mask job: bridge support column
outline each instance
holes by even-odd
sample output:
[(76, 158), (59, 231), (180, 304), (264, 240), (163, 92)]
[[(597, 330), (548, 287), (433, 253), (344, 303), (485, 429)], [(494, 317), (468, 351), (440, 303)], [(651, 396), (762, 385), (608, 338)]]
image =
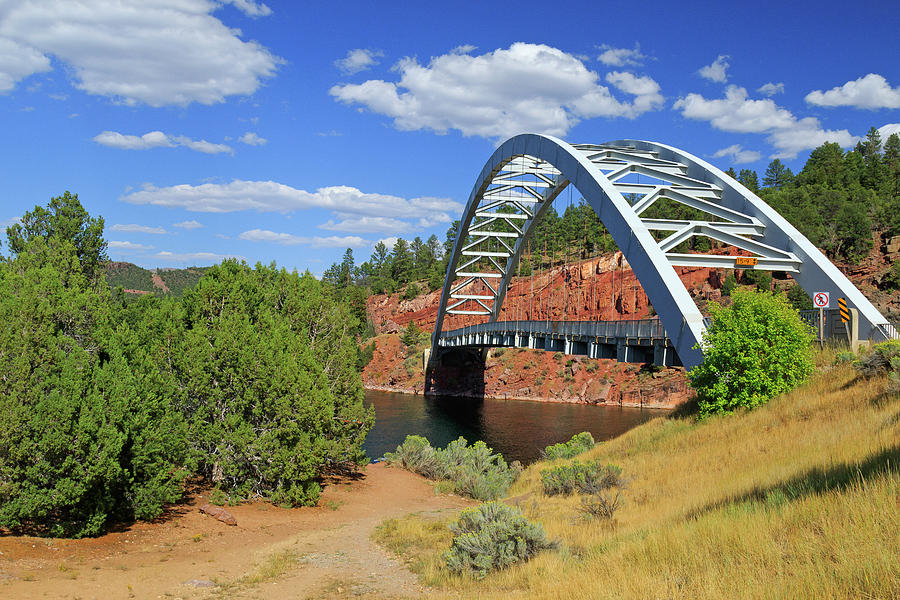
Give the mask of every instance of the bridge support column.
[(625, 363), (630, 362), (630, 358), (633, 356), (633, 352), (628, 345), (621, 341), (617, 343), (616, 351), (617, 349), (617, 361)]

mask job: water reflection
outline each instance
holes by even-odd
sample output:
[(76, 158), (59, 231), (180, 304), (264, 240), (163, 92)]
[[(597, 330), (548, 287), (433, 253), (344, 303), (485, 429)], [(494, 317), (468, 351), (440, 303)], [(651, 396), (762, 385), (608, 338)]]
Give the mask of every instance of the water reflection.
[(528, 463), (538, 458), (542, 449), (548, 445), (569, 439), (575, 433), (589, 430), (597, 441), (612, 438), (643, 422), (666, 413), (658, 410), (490, 399), (478, 400), (453, 397), (427, 397), (387, 392), (366, 391), (366, 403), (375, 407), (376, 421), (363, 446), (370, 457), (381, 457), (385, 452), (394, 450), (408, 434), (425, 435), (434, 446), (444, 446), (461, 435), (471, 442), (482, 440), (509, 461), (516, 460)]

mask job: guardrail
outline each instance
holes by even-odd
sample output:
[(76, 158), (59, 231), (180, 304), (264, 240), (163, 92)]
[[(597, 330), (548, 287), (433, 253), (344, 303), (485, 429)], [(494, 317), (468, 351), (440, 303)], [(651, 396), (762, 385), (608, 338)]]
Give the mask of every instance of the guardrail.
[(640, 320), (602, 321), (505, 321), (472, 325), (440, 333), (440, 339), (444, 339), (475, 334), (511, 334), (515, 333), (569, 337), (598, 338), (621, 338), (666, 339), (666, 333), (659, 319), (644, 319)]
[(900, 323), (889, 323), (877, 326), (879, 333), (887, 340), (891, 339), (896, 340), (900, 340)]
[[(664, 340), (668, 339), (664, 328), (658, 318), (651, 319), (608, 321), (502, 321), (472, 325), (440, 333), (440, 340), (476, 334), (526, 334), (559, 337), (645, 339)], [(822, 339), (843, 338), (847, 335), (846, 325), (842, 323), (838, 309), (813, 309), (798, 311), (802, 321), (817, 331), (816, 335)], [(877, 326), (872, 332), (872, 341), (879, 341), (876, 337), (887, 339), (900, 339), (900, 323), (890, 323)], [(707, 329), (712, 323), (711, 317), (705, 317), (702, 322)], [(820, 328), (820, 315), (824, 317), (824, 326)]]

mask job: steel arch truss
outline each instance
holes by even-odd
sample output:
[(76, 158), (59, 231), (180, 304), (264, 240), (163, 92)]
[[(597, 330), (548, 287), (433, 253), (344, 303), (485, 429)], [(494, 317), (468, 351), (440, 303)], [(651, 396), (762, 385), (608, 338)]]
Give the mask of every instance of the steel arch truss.
[[(603, 144), (570, 144), (549, 136), (526, 134), (506, 140), (488, 161), (475, 184), (460, 223), (457, 239), (450, 259), (433, 338), (433, 349), (439, 348), (444, 316), (457, 314), (482, 316), (496, 322), (509, 284), (524, 249), (542, 215), (567, 186), (574, 185), (603, 222), (634, 271), (685, 366), (692, 367), (703, 360), (699, 346), (704, 328), (702, 316), (673, 268), (677, 266), (734, 267), (791, 272), (808, 294), (823, 290), (844, 298), (860, 312), (860, 337), (869, 336), (887, 321), (865, 298), (807, 239), (760, 199), (720, 170), (689, 154), (661, 144), (627, 139)], [(662, 198), (692, 207), (708, 215), (708, 220), (689, 221), (641, 218), (642, 213)], [(743, 256), (682, 254), (671, 250), (694, 235), (705, 236), (746, 252)], [(658, 242), (651, 231), (668, 233)]]

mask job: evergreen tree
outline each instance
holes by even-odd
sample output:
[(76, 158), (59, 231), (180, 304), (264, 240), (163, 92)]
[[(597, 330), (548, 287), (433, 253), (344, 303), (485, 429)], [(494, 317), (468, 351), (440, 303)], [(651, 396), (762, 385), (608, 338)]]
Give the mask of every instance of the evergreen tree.
[(793, 179), (793, 174), (790, 169), (785, 166), (777, 157), (768, 166), (765, 172), (763, 180), (763, 186), (769, 188), (780, 189), (791, 182)]
[(741, 169), (738, 180), (741, 184), (753, 193), (757, 193), (759, 190), (759, 183), (757, 173), (750, 169)]
[(7, 227), (8, 246), (14, 257), (23, 250), (31, 240), (39, 237), (46, 241), (53, 237), (68, 241), (74, 246), (81, 270), (90, 278), (99, 275), (102, 263), (108, 260), (106, 253), (107, 243), (103, 237), (104, 221), (102, 217), (92, 218), (82, 206), (77, 195), (67, 191), (61, 196), (52, 198), (46, 208), (36, 205), (33, 211), (25, 213), (20, 222)]
[(393, 280), (402, 285), (408, 283), (412, 278), (414, 274), (414, 258), (410, 250), (408, 242), (400, 237), (395, 243), (392, 252), (392, 266), (391, 276)]

